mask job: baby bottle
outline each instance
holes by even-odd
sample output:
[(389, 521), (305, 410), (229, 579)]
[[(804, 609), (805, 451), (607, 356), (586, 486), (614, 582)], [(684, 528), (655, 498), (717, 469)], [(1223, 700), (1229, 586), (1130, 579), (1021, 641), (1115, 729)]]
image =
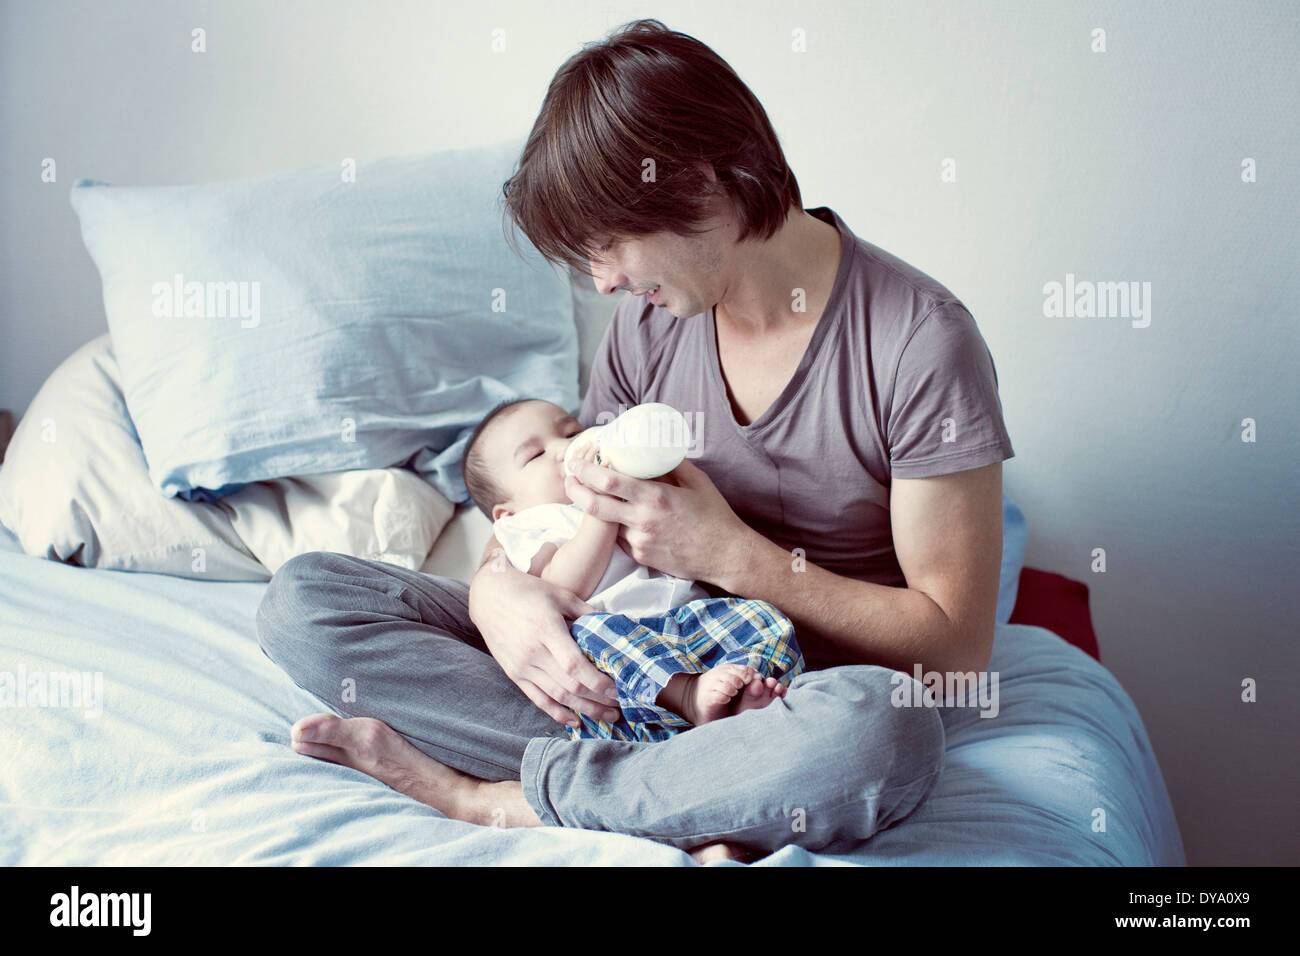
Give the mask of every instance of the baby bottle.
[(565, 474), (573, 474), (574, 454), (581, 446), (594, 441), (597, 449), (596, 462), (629, 477), (644, 479), (660, 477), (676, 468), (686, 456), (691, 440), (685, 416), (666, 403), (647, 403), (631, 407), (607, 424), (590, 428), (576, 436), (566, 450), (564, 462)]

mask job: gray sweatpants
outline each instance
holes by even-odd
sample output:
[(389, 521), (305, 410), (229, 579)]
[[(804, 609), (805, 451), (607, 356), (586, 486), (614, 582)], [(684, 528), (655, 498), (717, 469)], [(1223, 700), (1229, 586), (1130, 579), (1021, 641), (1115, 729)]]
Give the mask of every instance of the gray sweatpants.
[(255, 617), (262, 650), (298, 684), (339, 715), (378, 717), (435, 760), (486, 781), (520, 780), (525, 798), (544, 824), (638, 835), (685, 849), (724, 839), (769, 852), (791, 842), (811, 850), (846, 847), (906, 818), (928, 795), (943, 768), (945, 735), (937, 708), (891, 706), (891, 669), (864, 665), (806, 671), (793, 681), (783, 701), (697, 727), (658, 744), (568, 738), (564, 728), (538, 709), (501, 670), (467, 615), (468, 589), (462, 582), (330, 552), (313, 552), (292, 557), (272, 577)]

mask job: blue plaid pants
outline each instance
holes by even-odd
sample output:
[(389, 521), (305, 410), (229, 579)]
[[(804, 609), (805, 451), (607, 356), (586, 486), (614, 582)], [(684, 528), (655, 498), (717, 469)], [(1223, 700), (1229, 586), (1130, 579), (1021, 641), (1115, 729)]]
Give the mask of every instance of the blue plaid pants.
[(675, 673), (700, 674), (720, 664), (731, 663), (750, 666), (763, 678), (770, 676), (786, 687), (805, 667), (790, 620), (769, 603), (759, 600), (728, 597), (693, 600), (660, 616), (633, 619), (621, 614), (600, 612), (583, 615), (574, 621), (570, 630), (580, 648), (596, 667), (615, 680), (622, 717), (613, 724), (579, 714), (580, 727), (568, 729), (570, 738), (595, 738), (649, 742), (662, 741), (694, 726), (679, 716), (654, 702)]

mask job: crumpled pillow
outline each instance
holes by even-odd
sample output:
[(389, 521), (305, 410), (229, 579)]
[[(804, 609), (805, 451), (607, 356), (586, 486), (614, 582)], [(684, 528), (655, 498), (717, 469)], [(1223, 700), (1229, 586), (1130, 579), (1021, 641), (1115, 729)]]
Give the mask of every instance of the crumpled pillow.
[(235, 532), (266, 569), (273, 572), (295, 555), (309, 551), (332, 551), (418, 570), (455, 509), (453, 504), (415, 473), (402, 467), (365, 469), (252, 483), (215, 503), (227, 512)]
[(123, 398), (119, 371), (107, 332), (78, 349), (49, 376), (16, 428), (0, 472), (0, 521), (14, 533), (27, 554), (76, 565), (211, 580), (264, 581), (293, 554), (315, 550), (333, 551), (419, 569), (454, 510), (451, 502), (416, 474), (404, 468), (364, 469), (254, 483), (218, 502), (191, 502), (162, 495), (152, 484), (143, 451)]

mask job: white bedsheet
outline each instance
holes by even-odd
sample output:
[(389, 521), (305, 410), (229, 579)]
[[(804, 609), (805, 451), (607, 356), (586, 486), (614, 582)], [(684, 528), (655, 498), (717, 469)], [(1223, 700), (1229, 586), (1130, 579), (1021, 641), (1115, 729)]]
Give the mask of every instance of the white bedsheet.
[[(102, 714), (88, 717), (83, 707), (0, 705), (0, 864), (625, 864), (690, 865), (686, 853), (635, 837), (555, 828), (504, 830), (455, 822), (356, 771), (296, 755), (286, 743), (292, 721), (323, 708), (264, 657), (256, 641), (253, 616), (265, 584), (197, 581), (161, 575), (79, 568), (22, 554), (11, 534), (0, 527), (0, 674), (23, 675), (83, 672), (102, 674)], [(1183, 849), (1160, 773), (1135, 707), (1107, 670), (1045, 630), (999, 625), (992, 667), (1000, 672), (1000, 716), (983, 720), (975, 710), (947, 710), (947, 769), (928, 802), (908, 819), (848, 852), (816, 855), (788, 846), (762, 864), (1183, 864)], [(1093, 831), (1097, 807), (1105, 811), (1106, 832)]]

